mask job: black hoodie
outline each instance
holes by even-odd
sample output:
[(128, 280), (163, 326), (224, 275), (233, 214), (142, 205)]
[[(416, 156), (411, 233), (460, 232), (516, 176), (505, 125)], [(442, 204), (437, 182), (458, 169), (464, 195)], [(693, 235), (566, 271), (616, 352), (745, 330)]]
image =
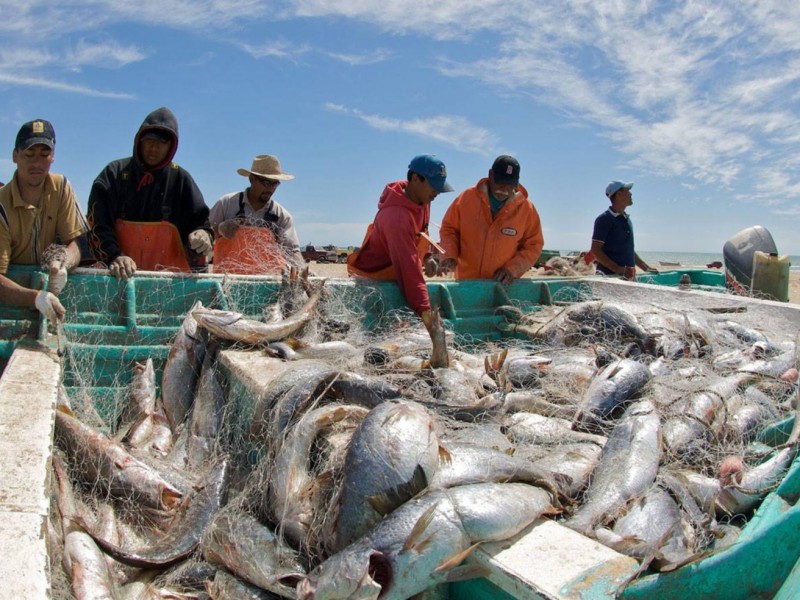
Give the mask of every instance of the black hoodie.
[[(143, 121), (134, 139), (133, 156), (113, 161), (105, 167), (94, 181), (88, 200), (88, 219), (91, 225), (90, 246), (95, 258), (109, 264), (121, 254), (114, 227), (116, 219), (145, 222), (170, 221), (179, 230), (183, 244), (188, 248), (188, 234), (201, 227), (211, 232), (208, 220), (209, 210), (199, 189), (190, 174), (172, 161), (178, 146), (178, 125), (175, 116), (168, 108), (162, 107), (150, 113)], [(139, 155), (139, 143), (143, 133), (159, 129), (172, 137), (172, 145), (163, 163), (151, 169), (146, 168)]]

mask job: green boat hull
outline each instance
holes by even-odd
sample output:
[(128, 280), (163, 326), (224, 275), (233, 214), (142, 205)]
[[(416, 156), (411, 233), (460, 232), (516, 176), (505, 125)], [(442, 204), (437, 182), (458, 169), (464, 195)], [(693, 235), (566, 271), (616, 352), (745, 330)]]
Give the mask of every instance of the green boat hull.
[[(86, 270), (72, 276), (61, 297), (69, 312), (63, 329), (68, 346), (62, 381), (69, 391), (88, 388), (102, 417), (113, 417), (114, 399), (127, 384), (135, 362), (153, 358), (159, 383), (173, 337), (195, 299), (212, 308), (233, 308), (248, 315), (258, 315), (279, 291), (279, 279), (247, 277), (226, 279), (219, 276), (141, 275), (122, 283), (102, 273)], [(627, 599), (696, 598), (792, 598), (800, 586), (800, 506), (800, 460), (796, 460), (781, 486), (768, 496), (733, 546), (673, 572), (640, 577), (617, 595)], [(506, 287), (491, 281), (431, 282), (428, 286), (433, 304), (438, 305), (447, 323), (462, 344), (501, 340), (517, 335), (506, 326), (500, 308), (512, 305), (525, 312), (537, 311), (544, 305), (573, 301), (598, 295), (596, 279), (524, 279)], [(387, 314), (405, 309), (405, 301), (394, 283), (355, 284), (347, 280), (334, 280), (327, 284), (342, 306), (350, 306), (363, 316), (366, 327), (378, 327)], [(57, 342), (34, 310), (0, 305), (0, 359), (6, 362), (18, 344), (40, 343), (53, 347)], [(724, 289), (724, 275), (710, 270), (677, 270), (639, 277), (641, 282), (676, 288), (691, 289)], [(501, 599), (513, 597), (485, 579), (451, 584), (448, 594), (453, 599)], [(40, 287), (46, 283), (45, 275), (34, 269), (12, 269), (11, 276), (27, 286)], [(608, 587), (586, 583), (580, 598), (609, 598)], [(790, 422), (766, 434), (773, 445), (785, 439)], [(92, 365), (91, 382), (74, 366)], [(571, 582), (574, 590), (586, 582)], [(577, 597), (565, 592), (562, 597)]]

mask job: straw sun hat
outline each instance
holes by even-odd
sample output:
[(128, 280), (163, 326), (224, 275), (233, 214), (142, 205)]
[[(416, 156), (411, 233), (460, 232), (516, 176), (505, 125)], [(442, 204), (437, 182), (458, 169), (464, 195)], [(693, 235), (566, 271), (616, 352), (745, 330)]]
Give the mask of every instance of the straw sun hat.
[(283, 172), (279, 161), (277, 157), (270, 155), (257, 155), (254, 159), (250, 170), (242, 168), (238, 169), (237, 173), (246, 177), (251, 174), (265, 178), (284, 181), (294, 179), (293, 175)]

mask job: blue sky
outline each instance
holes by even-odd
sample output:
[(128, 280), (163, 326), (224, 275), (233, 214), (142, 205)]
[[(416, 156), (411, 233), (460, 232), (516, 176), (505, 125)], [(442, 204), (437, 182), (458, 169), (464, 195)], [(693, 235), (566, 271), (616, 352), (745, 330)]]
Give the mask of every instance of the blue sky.
[[(639, 250), (718, 252), (731, 235), (754, 224), (769, 228), (781, 253), (800, 255), (800, 3), (781, 0), (694, 1), (538, 0), (291, 0), (276, 2), (249, 0), (88, 0), (84, 1), (0, 0), (0, 143), (8, 149), (0, 159), (0, 180), (8, 181), (13, 172), (11, 153), (17, 129), (26, 119), (47, 118), (58, 133), (55, 171), (68, 175), (85, 207), (92, 181), (106, 163), (131, 154), (133, 137), (146, 113), (165, 105), (177, 113), (181, 142), (176, 158), (196, 179), (210, 207), (222, 194), (244, 188), (246, 180), (235, 173), (260, 153), (276, 154), (295, 179), (282, 185), (274, 197), (294, 214), (301, 243), (359, 245), (385, 182), (404, 178), (409, 160), (418, 153), (433, 153), (446, 162), (450, 184), (459, 192), (485, 176), (494, 158), (501, 153), (515, 154), (522, 166), (522, 180), (541, 215), (547, 249), (587, 250), (594, 218), (608, 206), (602, 190), (611, 178), (635, 182), (633, 216)], [(441, 195), (433, 204), (433, 222), (438, 223), (456, 193)]]

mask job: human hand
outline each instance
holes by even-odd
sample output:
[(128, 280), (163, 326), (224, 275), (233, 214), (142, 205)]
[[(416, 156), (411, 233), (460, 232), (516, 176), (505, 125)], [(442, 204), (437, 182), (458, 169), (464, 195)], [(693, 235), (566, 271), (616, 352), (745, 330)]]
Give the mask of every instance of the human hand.
[(237, 231), (241, 225), (240, 221), (236, 219), (230, 219), (220, 223), (218, 226), (218, 231), (221, 236), (228, 239), (232, 239)]
[(68, 275), (67, 270), (60, 261), (55, 261), (50, 264), (49, 268), (48, 291), (57, 296), (61, 293), (67, 282)]
[(64, 318), (66, 310), (55, 295), (45, 290), (41, 290), (37, 295), (35, 299), (35, 308), (50, 321), (53, 326), (57, 326), (58, 322)]
[(651, 267), (648, 267), (644, 270), (648, 273), (655, 274), (659, 273), (659, 270), (655, 268)]
[(198, 229), (189, 234), (188, 239), (190, 248), (197, 253), (208, 257), (212, 254), (213, 248), (213, 241), (210, 234), (206, 230)]
[(494, 280), (499, 282), (505, 285), (511, 284), (515, 279), (511, 272), (504, 268), (501, 268), (496, 271), (494, 276)]
[(129, 257), (120, 254), (109, 266), (109, 272), (118, 280), (125, 280), (133, 276), (137, 268), (135, 261)]
[(438, 275), (444, 275), (454, 271), (457, 266), (457, 259), (453, 258), (447, 258), (439, 261)]
[(628, 266), (623, 267), (622, 277), (627, 280), (634, 281), (636, 276), (636, 267)]

